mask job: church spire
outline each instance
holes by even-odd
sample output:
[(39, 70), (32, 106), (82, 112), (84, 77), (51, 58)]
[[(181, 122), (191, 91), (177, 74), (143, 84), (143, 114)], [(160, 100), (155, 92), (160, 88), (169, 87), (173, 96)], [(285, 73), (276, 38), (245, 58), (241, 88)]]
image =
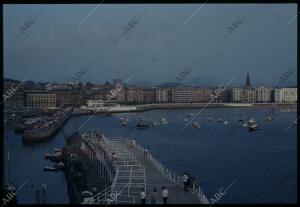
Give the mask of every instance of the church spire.
[(245, 86), (247, 88), (251, 88), (251, 85), (250, 81), (249, 72), (247, 72), (247, 74)]

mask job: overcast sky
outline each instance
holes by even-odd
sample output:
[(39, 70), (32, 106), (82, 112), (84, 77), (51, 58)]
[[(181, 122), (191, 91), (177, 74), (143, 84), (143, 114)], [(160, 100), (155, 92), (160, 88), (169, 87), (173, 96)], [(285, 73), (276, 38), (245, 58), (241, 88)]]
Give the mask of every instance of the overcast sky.
[[(276, 84), (284, 72), (288, 71), (291, 65), (296, 69), (297, 59), (297, 18), (294, 18), (297, 13), (297, 4), (205, 4), (200, 8), (201, 4), (171, 5), (167, 4), (113, 5), (106, 4), (68, 5), (41, 5), (4, 5), (4, 77), (22, 80), (27, 76), (29, 80), (38, 81), (72, 81), (72, 77), (84, 66), (88, 66), (94, 59), (98, 61), (80, 78), (82, 82), (90, 81), (95, 83), (99, 83), (116, 78), (126, 79), (132, 76), (131, 81), (148, 81), (152, 83), (175, 82), (179, 73), (183, 71), (186, 65), (198, 63), (186, 77), (186, 81), (198, 77), (219, 82), (227, 82), (235, 77), (231, 84), (236, 85), (243, 84), (248, 70), (253, 85), (268, 84)], [(240, 15), (242, 19), (251, 10), (253, 11), (223, 41), (219, 42), (229, 30), (228, 28)], [(124, 34), (124, 27), (135, 17), (139, 20), (115, 46), (114, 41)], [(12, 41), (21, 31), (20, 27), (30, 18), (34, 19), (41, 11), (44, 11), (16, 40)], [(296, 85), (296, 72), (289, 77), (288, 82)]]

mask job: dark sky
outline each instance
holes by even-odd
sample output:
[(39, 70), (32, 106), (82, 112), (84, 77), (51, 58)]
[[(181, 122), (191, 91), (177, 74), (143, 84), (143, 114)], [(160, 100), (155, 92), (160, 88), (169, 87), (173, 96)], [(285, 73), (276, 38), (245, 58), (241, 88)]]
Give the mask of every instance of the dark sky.
[[(231, 85), (239, 85), (244, 83), (247, 71), (249, 71), (252, 83), (256, 85), (265, 84), (269, 85), (277, 83), (281, 75), (288, 70), (290, 66), (297, 67), (297, 18), (292, 19), (297, 13), (297, 4), (206, 4), (199, 8), (202, 4), (172, 5), (165, 4), (155, 5), (151, 4), (129, 5), (90, 4), (86, 5), (40, 5), (4, 5), (4, 77), (22, 80), (27, 76), (29, 80), (38, 81), (48, 81), (69, 82), (80, 69), (89, 65), (94, 59), (98, 60), (80, 79), (84, 82), (88, 81), (99, 83), (116, 78), (126, 79), (132, 75), (131, 81), (147, 81), (152, 83), (175, 82), (179, 73), (183, 71), (186, 65), (194, 64), (198, 59), (198, 63), (187, 76), (186, 80), (198, 77), (219, 82), (227, 82), (234, 78)], [(223, 41), (218, 42), (229, 31), (228, 27), (239, 17), (245, 16), (251, 9), (252, 11), (237, 28), (228, 35)], [(125, 33), (124, 27), (135, 17), (140, 20), (115, 46), (111, 38), (115, 40)], [(45, 11), (16, 40), (12, 41), (21, 31), (20, 27), (32, 16), (33, 20), (43, 9)], [(286, 82), (296, 84), (296, 72)], [(140, 19), (138, 18), (147, 10), (149, 11)]]

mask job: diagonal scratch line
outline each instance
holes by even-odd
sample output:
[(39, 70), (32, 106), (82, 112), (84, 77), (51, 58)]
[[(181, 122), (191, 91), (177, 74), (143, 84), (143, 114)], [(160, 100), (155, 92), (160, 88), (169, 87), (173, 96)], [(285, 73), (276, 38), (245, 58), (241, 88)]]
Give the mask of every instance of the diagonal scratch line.
[(197, 13), (208, 1), (209, 0), (206, 0), (205, 4), (204, 2), (192, 15), (181, 25), (183, 26)]
[(299, 119), (299, 117), (295, 119), (286, 129), (287, 131), (293, 124), (293, 123)]
[(235, 179), (225, 190), (224, 192), (226, 193), (229, 188), (237, 181)]
[(77, 27), (81, 25), (94, 11), (105, 1), (103, 0), (102, 1), (102, 2), (97, 5), (84, 19), (77, 25)]
[(297, 14), (284, 26), (287, 26), (297, 17), (300, 12), (297, 12)]
[[(128, 32), (124, 32), (117, 40), (113, 42), (114, 44), (115, 46), (117, 42), (118, 43), (122, 38), (128, 34)], [(150, 9), (147, 9), (140, 17), (138, 20), (139, 23), (142, 18), (144, 16), (148, 13)]]
[[(182, 129), (182, 130), (186, 128), (200, 113), (215, 99), (213, 98), (209, 101), (211, 102), (209, 102), (195, 115)], [(224, 88), (226, 88), (235, 78), (234, 76), (225, 86)]]
[[(227, 190), (237, 181), (235, 180), (222, 192), (226, 194)], [(210, 207), (215, 204), (213, 203), (208, 207)]]
[(17, 189), (16, 193), (29, 181), (27, 180)]
[[(16, 91), (20, 85), (25, 81), (25, 78), (26, 80), (28, 76), (25, 76), (25, 77), (15, 88)], [(5, 101), (7, 100), (4, 99), (0, 104), (1, 104)]]

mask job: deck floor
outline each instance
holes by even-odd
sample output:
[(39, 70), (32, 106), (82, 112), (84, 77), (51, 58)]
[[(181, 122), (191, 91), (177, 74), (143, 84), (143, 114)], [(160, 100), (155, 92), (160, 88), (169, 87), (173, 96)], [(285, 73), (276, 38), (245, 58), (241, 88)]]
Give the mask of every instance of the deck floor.
[[(144, 156), (143, 152), (137, 150), (137, 149), (130, 147), (126, 145), (126, 147), (143, 166), (144, 164), (146, 176), (146, 185), (147, 203), (150, 199), (153, 191), (155, 187), (159, 196), (158, 202), (162, 204), (162, 196), (161, 194), (162, 190), (162, 186), (164, 186), (169, 190), (168, 204), (199, 204), (200, 202), (197, 197), (190, 192), (185, 192), (183, 186), (184, 185), (180, 186), (177, 184), (173, 183), (163, 176), (148, 159)], [(137, 200), (138, 205), (142, 201), (138, 200)]]

